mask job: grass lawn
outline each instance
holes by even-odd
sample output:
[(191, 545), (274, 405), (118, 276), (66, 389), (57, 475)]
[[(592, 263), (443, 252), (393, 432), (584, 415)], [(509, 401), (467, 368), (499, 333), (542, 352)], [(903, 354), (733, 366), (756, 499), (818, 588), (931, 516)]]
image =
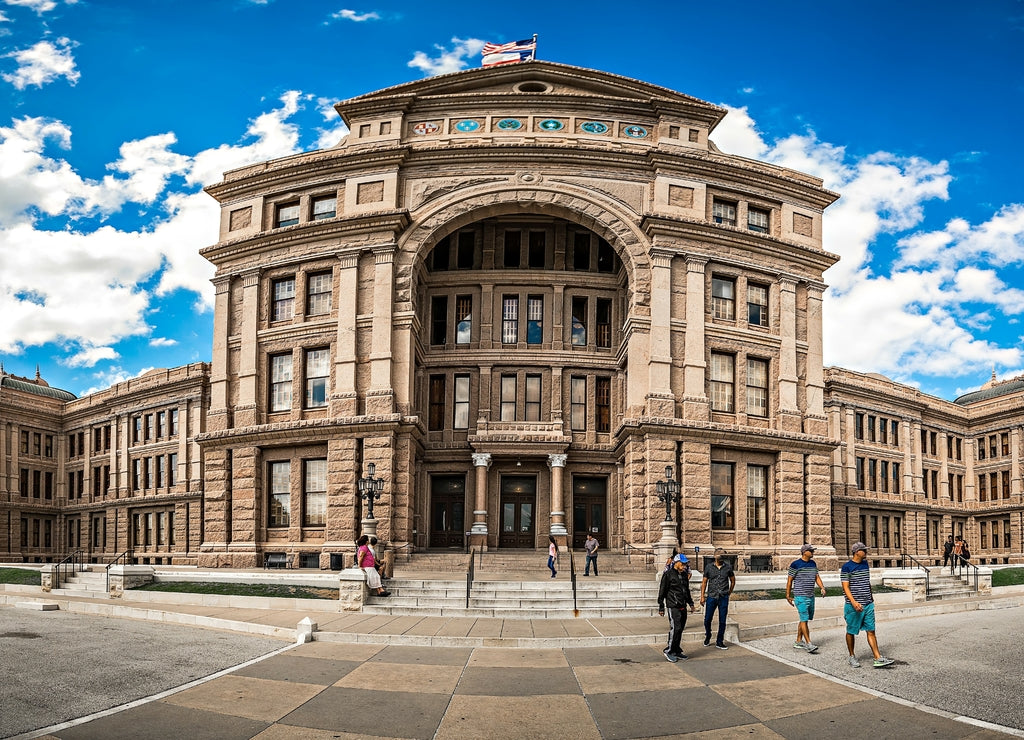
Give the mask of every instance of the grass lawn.
[(338, 589), (279, 584), (216, 583), (190, 582), (162, 582), (145, 585), (132, 590), (185, 593), (265, 597), (338, 600), (339, 596)]
[(1024, 584), (1024, 568), (1007, 568), (1005, 569), (993, 570), (992, 577), (992, 587), (1016, 585), (1020, 585)]
[(9, 584), (37, 586), (41, 585), (41, 575), (39, 570), (28, 570), (17, 568), (4, 568), (0, 567), (0, 583)]

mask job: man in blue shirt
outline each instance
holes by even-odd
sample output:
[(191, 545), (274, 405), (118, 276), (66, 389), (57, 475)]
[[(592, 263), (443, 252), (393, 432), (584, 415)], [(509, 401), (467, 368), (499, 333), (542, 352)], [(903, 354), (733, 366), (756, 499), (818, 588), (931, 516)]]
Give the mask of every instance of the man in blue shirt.
[(794, 648), (806, 650), (809, 654), (816, 652), (819, 648), (811, 642), (809, 632), (809, 623), (814, 617), (815, 604), (814, 587), (818, 584), (822, 596), (826, 596), (826, 590), (819, 575), (816, 563), (813, 559), (815, 548), (810, 544), (805, 544), (801, 549), (801, 557), (793, 562), (789, 567), (786, 588), (786, 600), (797, 609), (800, 621)]
[(846, 600), (844, 611), (847, 629), (846, 640), (849, 653), (849, 666), (859, 669), (860, 665), (854, 654), (855, 637), (861, 630), (865, 631), (868, 643), (874, 657), (873, 667), (880, 668), (892, 665), (895, 661), (880, 654), (875, 634), (875, 618), (873, 598), (871, 590), (869, 565), (866, 560), (867, 546), (862, 542), (856, 542), (851, 548), (852, 559), (843, 565), (840, 572), (841, 582)]
[(705, 633), (704, 645), (709, 646), (711, 639), (711, 625), (715, 612), (718, 612), (718, 628), (715, 646), (723, 651), (729, 648), (724, 641), (729, 598), (735, 587), (735, 575), (730, 562), (724, 559), (725, 551), (719, 547), (714, 550), (714, 562), (709, 564), (704, 568), (701, 586), (700, 603), (705, 609), (704, 623)]

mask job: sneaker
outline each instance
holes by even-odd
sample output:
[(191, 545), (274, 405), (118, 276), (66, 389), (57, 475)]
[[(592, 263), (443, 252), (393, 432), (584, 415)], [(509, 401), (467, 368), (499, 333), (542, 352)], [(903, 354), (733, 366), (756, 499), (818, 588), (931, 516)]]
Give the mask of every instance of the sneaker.
[(709, 646), (710, 644), (711, 638), (710, 634), (705, 635), (704, 643), (703, 641), (704, 646)]
[(880, 668), (887, 667), (896, 662), (892, 659), (884, 656), (881, 656), (873, 661), (873, 668)]
[(859, 661), (853, 656), (849, 656), (848, 661), (850, 667), (855, 668), (861, 668)]
[(666, 659), (670, 662), (674, 663), (678, 662), (679, 658), (673, 653), (665, 653)]
[(722, 643), (717, 643), (716, 642), (715, 647), (721, 650), (727, 650), (728, 646)]
[(383, 597), (389, 597), (392, 593), (388, 591), (383, 591), (378, 594), (378, 596)]
[(804, 643), (800, 641), (794, 643), (793, 647), (794, 649), (805, 650), (807, 649), (807, 645)]
[(681, 652), (676, 654), (679, 659), (682, 660), (687, 660), (688, 656), (684, 653)]
[(808, 654), (813, 654), (818, 650), (818, 646), (812, 643), (807, 643), (804, 648)]

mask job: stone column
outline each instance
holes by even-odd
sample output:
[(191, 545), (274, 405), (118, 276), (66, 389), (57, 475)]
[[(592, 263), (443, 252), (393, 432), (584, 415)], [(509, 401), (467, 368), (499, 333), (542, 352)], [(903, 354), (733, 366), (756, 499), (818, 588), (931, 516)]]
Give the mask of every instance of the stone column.
[(1010, 482), (1010, 493), (1012, 498), (1020, 495), (1022, 490), (1021, 481), (1021, 469), (1020, 446), (1021, 438), (1019, 426), (1013, 426), (1010, 431), (1011, 457)]
[(797, 398), (798, 382), (798, 368), (796, 346), (796, 291), (797, 281), (791, 277), (779, 276), (780, 341), (778, 386), (779, 390), (779, 411), (778, 418), (780, 427), (783, 431), (800, 432), (802, 426)]
[(923, 493), (923, 478), (924, 474), (923, 463), (923, 452), (921, 444), (921, 425), (918, 421), (910, 424), (910, 433), (909, 446), (912, 450), (911, 457), (913, 465), (912, 476), (912, 485), (907, 491), (915, 494)]
[(356, 251), (338, 255), (339, 267), (337, 321), (334, 373), (330, 401), (332, 416), (358, 416), (358, 397), (356, 387), (357, 354), (356, 356), (357, 327), (358, 264), (359, 255)]
[[(231, 278), (227, 276), (218, 276), (213, 279), (215, 291), (215, 307), (213, 337), (213, 349), (210, 382), (210, 408), (208, 420), (209, 429), (215, 431), (227, 429), (229, 425), (228, 394), (228, 337), (230, 333), (230, 312)], [(112, 442), (112, 448), (116, 449), (116, 445)]]
[(486, 549), (488, 533), (487, 518), (487, 475), (492, 462), (492, 456), (487, 453), (473, 453), (472, 458), (476, 471), (476, 484), (474, 513), (474, 522), (471, 529), (470, 545)]
[(373, 310), (370, 361), (370, 385), (366, 401), (366, 415), (385, 415), (394, 413), (394, 394), (392, 386), (392, 333), (395, 244), (377, 246), (373, 249), (375, 264), (373, 295)]
[(812, 283), (807, 285), (807, 343), (806, 366), (806, 391), (805, 432), (822, 435), (827, 433), (824, 409), (824, 384), (822, 320), (822, 295), (826, 288), (824, 284)]
[(256, 269), (243, 273), (242, 316), (240, 331), (240, 346), (239, 369), (237, 380), (239, 385), (238, 400), (234, 407), (234, 425), (239, 426), (256, 424), (257, 394), (257, 365), (258, 347), (257, 336), (259, 312), (259, 296), (260, 270)]
[(952, 499), (954, 495), (953, 489), (949, 486), (949, 461), (947, 453), (947, 447), (949, 435), (945, 432), (939, 432), (937, 440), (940, 466), (937, 497), (941, 500)]
[(845, 489), (856, 488), (856, 440), (855, 436), (856, 432), (856, 409), (852, 407), (846, 407), (845, 412), (846, 421), (845, 430), (845, 449), (844, 472), (841, 481)]
[(567, 546), (567, 532), (565, 524), (565, 512), (563, 508), (563, 473), (567, 458), (567, 454), (548, 454), (548, 465), (551, 470), (551, 514), (550, 534), (554, 536), (559, 546), (563, 548)]
[(975, 437), (965, 437), (964, 442), (965, 469), (964, 502), (977, 500), (977, 495), (975, 469), (976, 451), (977, 446)]
[(686, 262), (686, 330), (684, 354), (684, 377), (683, 400), (685, 419), (708, 420), (710, 412), (705, 387), (706, 360), (705, 333), (705, 270), (708, 260), (701, 258), (687, 257)]
[(651, 322), (649, 336), (648, 391), (646, 401), (648, 415), (654, 417), (671, 418), (675, 417), (675, 399), (671, 387), (672, 350), (671, 337), (672, 277), (672, 253), (654, 248), (651, 253)]

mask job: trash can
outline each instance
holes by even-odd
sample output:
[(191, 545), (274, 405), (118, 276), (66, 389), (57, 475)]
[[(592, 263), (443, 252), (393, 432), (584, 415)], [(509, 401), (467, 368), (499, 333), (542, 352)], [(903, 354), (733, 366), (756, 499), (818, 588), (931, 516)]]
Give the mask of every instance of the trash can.
[(339, 571), (344, 569), (344, 553), (332, 553), (330, 555), (330, 570), (335, 571)]

